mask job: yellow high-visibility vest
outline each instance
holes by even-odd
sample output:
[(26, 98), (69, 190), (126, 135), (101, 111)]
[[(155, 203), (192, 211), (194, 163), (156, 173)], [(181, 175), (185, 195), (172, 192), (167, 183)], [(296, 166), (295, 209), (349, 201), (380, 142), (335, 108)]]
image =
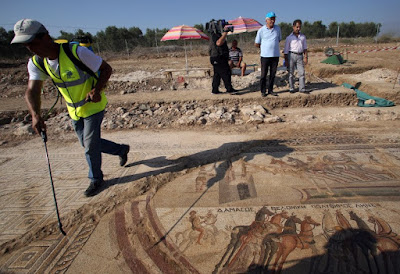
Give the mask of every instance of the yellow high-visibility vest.
[[(37, 56), (32, 57), (33, 63), (42, 71), (49, 75), (65, 99), (67, 107), (70, 117), (74, 120), (78, 120), (81, 118), (85, 118), (104, 110), (107, 103), (107, 99), (103, 89), (101, 92), (101, 101), (96, 103), (86, 101), (86, 95), (93, 89), (97, 82), (96, 78), (77, 67), (70, 59), (64, 51), (62, 46), (60, 44), (59, 63), (59, 73), (57, 73), (50, 67), (46, 58), (43, 60), (45, 72), (39, 62)], [(79, 60), (77, 53), (78, 44), (70, 44), (71, 50), (75, 57)]]

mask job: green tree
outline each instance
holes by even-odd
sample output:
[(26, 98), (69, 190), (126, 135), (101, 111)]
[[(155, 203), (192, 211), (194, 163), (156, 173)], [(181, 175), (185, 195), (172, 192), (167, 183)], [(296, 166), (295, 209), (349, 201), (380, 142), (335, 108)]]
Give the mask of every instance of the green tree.
[(25, 57), (30, 55), (30, 52), (21, 44), (10, 44), (14, 36), (14, 34), (13, 30), (7, 31), (2, 27), (0, 27), (0, 56), (1, 58), (14, 59)]
[(314, 21), (312, 25), (312, 32), (313, 38), (321, 38), (325, 37), (326, 33), (326, 27), (323, 23), (322, 25), (322, 21)]
[(282, 22), (278, 24), (281, 29), (282, 39), (285, 39), (293, 30), (292, 23), (288, 23)]
[(304, 33), (307, 37), (308, 38), (321, 38), (325, 37), (326, 33), (326, 26), (322, 24), (322, 21), (316, 21), (311, 24), (310, 22), (306, 21), (305, 21), (302, 26), (302, 33)]
[(350, 24), (349, 22), (346, 30), (346, 36), (344, 37), (356, 37), (358, 36), (356, 30), (356, 25), (354, 21), (350, 21)]
[(74, 34), (72, 33), (70, 33), (60, 30), (60, 36), (57, 37), (57, 39), (65, 39), (69, 41), (70, 41), (74, 38)]
[(205, 28), (203, 24), (195, 24), (193, 27), (205, 33), (206, 33), (206, 32)]
[(327, 31), (326, 34), (329, 37), (335, 37), (337, 36), (337, 32), (338, 26), (339, 24), (335, 21), (330, 23)]
[(155, 47), (156, 45), (160, 45), (161, 39), (168, 31), (168, 29), (151, 29), (147, 28), (146, 30), (146, 34), (144, 35), (146, 46), (151, 47)]
[(118, 28), (115, 26), (109, 26), (103, 31), (98, 32), (96, 36), (97, 40), (97, 42), (102, 50), (112, 51), (116, 52), (120, 52), (126, 48), (123, 42), (123, 38), (120, 36), (120, 32)]
[(57, 39), (65, 39), (69, 41), (72, 41), (74, 38), (81, 37), (85, 36), (90, 38), (92, 41), (95, 40), (93, 35), (89, 32), (85, 32), (81, 29), (79, 29), (74, 33), (70, 33), (60, 30), (60, 36), (57, 37)]

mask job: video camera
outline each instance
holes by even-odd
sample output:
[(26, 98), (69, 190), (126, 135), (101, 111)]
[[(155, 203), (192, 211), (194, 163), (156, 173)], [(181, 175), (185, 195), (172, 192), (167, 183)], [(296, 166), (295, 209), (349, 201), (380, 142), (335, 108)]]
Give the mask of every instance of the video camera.
[[(221, 34), (223, 32), (233, 32), (234, 30), (234, 26), (223, 19), (217, 20), (212, 19), (211, 21), (206, 23), (206, 28), (209, 33)], [(229, 26), (227, 27), (225, 29), (225, 26)]]

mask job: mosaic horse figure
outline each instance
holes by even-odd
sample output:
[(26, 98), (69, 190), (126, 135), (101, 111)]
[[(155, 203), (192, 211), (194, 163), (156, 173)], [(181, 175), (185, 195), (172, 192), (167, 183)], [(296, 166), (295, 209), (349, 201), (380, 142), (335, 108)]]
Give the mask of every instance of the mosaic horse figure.
[[(350, 267), (354, 267), (350, 259), (354, 261), (357, 259), (356, 251), (356, 247), (353, 238), (353, 231), (352, 227), (350, 223), (340, 210), (336, 210), (335, 219), (337, 220), (334, 220), (329, 210), (325, 211), (322, 223), (323, 233), (326, 238), (327, 242), (324, 246), (327, 251), (325, 255), (327, 257), (325, 266), (323, 272), (333, 273), (340, 272), (339, 270), (344, 264)], [(322, 260), (318, 260), (319, 264)]]
[(368, 226), (355, 212), (351, 211), (349, 213), (350, 219), (356, 222), (358, 229), (352, 227), (349, 221), (340, 210), (336, 210), (336, 218), (337, 224), (335, 224), (329, 211), (325, 212), (323, 220), (323, 230), (328, 241), (325, 245), (326, 250), (325, 259), (319, 258), (317, 263), (325, 262), (323, 273), (357, 272), (363, 268), (362, 264), (366, 262), (368, 266), (369, 273), (374, 273), (374, 269), (378, 269), (376, 249), (376, 242), (373, 231)]
[(242, 244), (231, 261), (228, 266), (231, 270), (233, 265), (237, 260), (244, 261), (243, 257), (248, 256), (248, 252), (242, 252), (248, 250), (249, 248), (253, 248), (253, 258), (251, 262), (248, 267), (250, 269), (255, 269), (260, 267), (260, 262), (265, 255), (274, 246), (272, 242), (272, 238), (276, 237), (283, 231), (284, 227), (282, 224), (283, 220), (289, 218), (288, 211), (282, 211), (282, 212), (274, 214), (269, 221), (265, 220), (263, 225), (258, 227), (254, 227), (248, 234), (243, 236)]
[(382, 218), (371, 215), (368, 218), (368, 222), (373, 223), (376, 235), (376, 241), (377, 241), (376, 245), (379, 251), (382, 253), (384, 260), (386, 272), (391, 272), (391, 267), (394, 273), (400, 273), (399, 268), (400, 270), (400, 264), (398, 259), (399, 255), (400, 247), (400, 238), (397, 233), (393, 232), (391, 226), (384, 220)]
[(302, 250), (305, 249), (312, 249), (314, 254), (318, 253), (314, 246), (315, 242), (313, 238), (313, 231), (315, 227), (321, 225), (318, 223), (309, 216), (305, 216), (303, 220), (300, 225), (301, 228), (300, 233), (293, 235), (290, 234), (282, 235), (278, 244), (278, 249), (276, 255), (275, 261), (272, 267), (272, 271), (275, 272), (275, 269), (279, 274), (282, 269), (288, 255), (292, 252), (297, 248)]
[(223, 268), (227, 267), (231, 263), (231, 259), (243, 243), (243, 241), (249, 233), (250, 231), (258, 229), (263, 226), (267, 216), (271, 216), (275, 214), (269, 210), (266, 206), (264, 206), (256, 213), (255, 220), (251, 225), (234, 226), (231, 230), (231, 238), (226, 250), (221, 259), (215, 266), (213, 273), (217, 273), (219, 268), (224, 261), (227, 256), (228, 257), (223, 265)]
[[(297, 230), (296, 223), (301, 225), (302, 220), (295, 215), (288, 216), (287, 211), (282, 212), (275, 215), (271, 218), (270, 223), (276, 225), (276, 231), (271, 232), (267, 234), (264, 238), (262, 243), (263, 253), (260, 262), (259, 260), (259, 265), (263, 268), (267, 268), (278, 248), (279, 237), (286, 234), (295, 235), (297, 234)], [(282, 219), (286, 219), (285, 224), (284, 222), (283, 228), (281, 225)]]
[[(372, 256), (376, 268), (378, 268), (377, 255), (376, 239), (376, 235), (374, 231), (365, 223), (363, 219), (358, 216), (355, 212), (351, 211), (350, 210), (349, 215), (351, 220), (355, 221), (360, 231), (355, 231), (356, 235), (354, 243), (358, 245), (359, 249), (355, 251), (360, 250), (363, 254), (368, 264), (369, 272), (371, 273), (373, 272), (373, 268), (369, 259), (370, 255)], [(357, 259), (357, 252), (355, 256)]]

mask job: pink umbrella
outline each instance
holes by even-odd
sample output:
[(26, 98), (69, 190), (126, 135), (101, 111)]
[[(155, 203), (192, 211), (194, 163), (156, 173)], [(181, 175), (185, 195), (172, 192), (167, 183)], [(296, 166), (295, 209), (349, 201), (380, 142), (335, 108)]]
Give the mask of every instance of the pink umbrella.
[(240, 16), (240, 17), (237, 18), (232, 20), (229, 20), (228, 23), (232, 24), (234, 27), (234, 32), (229, 34), (236, 34), (246, 32), (251, 32), (256, 31), (262, 27), (262, 24), (255, 20), (250, 18), (244, 18)]
[(161, 41), (176, 40), (184, 40), (185, 55), (186, 65), (186, 69), (188, 72), (188, 64), (186, 48), (186, 40), (191, 39), (198, 39), (209, 40), (209, 37), (201, 31), (193, 27), (183, 25), (179, 26), (176, 26), (171, 29), (162, 37)]

